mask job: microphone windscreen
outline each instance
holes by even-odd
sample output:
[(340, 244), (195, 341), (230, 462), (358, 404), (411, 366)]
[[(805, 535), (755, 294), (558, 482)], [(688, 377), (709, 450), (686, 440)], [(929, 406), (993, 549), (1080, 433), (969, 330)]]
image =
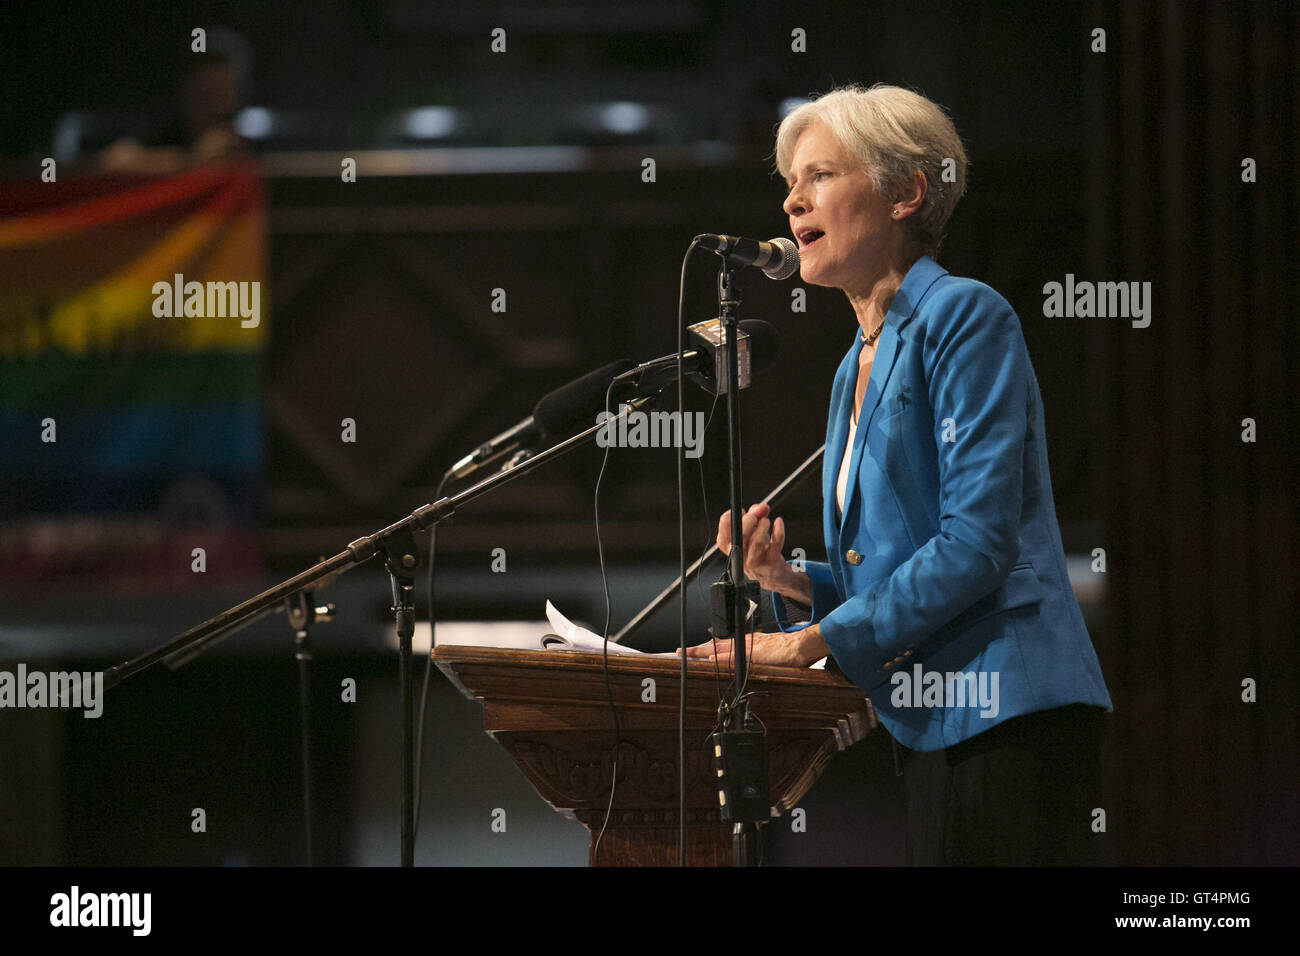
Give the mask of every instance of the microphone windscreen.
[(782, 335), (776, 327), (764, 320), (742, 320), (739, 324), (740, 331), (748, 334), (750, 345), (750, 367), (751, 375), (761, 374), (774, 365), (781, 349)]
[(784, 280), (795, 274), (799, 269), (800, 259), (797, 245), (791, 240), (783, 237), (771, 239), (770, 244), (778, 248), (781, 253), (777, 262), (772, 262), (762, 267), (763, 271), (771, 278), (775, 280)]
[(548, 436), (566, 432), (578, 425), (595, 425), (597, 413), (604, 409), (606, 392), (615, 377), (636, 367), (636, 363), (629, 360), (618, 360), (585, 375), (549, 393), (539, 401), (533, 411), (534, 422)]

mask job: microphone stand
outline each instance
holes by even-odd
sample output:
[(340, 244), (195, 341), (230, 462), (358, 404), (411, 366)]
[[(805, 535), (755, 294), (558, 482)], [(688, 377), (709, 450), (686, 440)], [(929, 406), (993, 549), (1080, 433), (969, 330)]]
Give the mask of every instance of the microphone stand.
[(384, 553), (392, 585), (393, 609), (399, 642), (399, 680), (403, 719), (401, 866), (413, 866), (414, 858), (414, 724), (411, 694), (411, 657), (415, 617), (414, 600), (414, 574), (419, 565), (419, 552), (413, 534), (451, 517), (462, 505), (594, 438), (603, 429), (615, 427), (630, 414), (654, 406), (660, 397), (657, 393), (630, 399), (616, 416), (597, 424), (504, 471), (495, 473), (460, 493), (417, 508), (410, 515), (370, 535), (356, 539), (337, 554), (190, 629), (165, 644), (104, 671), (104, 688), (112, 688), (166, 658), (190, 660), (203, 649), (289, 601), (292, 608), (294, 597)]
[(311, 726), (310, 664), (313, 658), (310, 640), (310, 627), (314, 622), (331, 620), (335, 610), (334, 605), (315, 606), (311, 590), (303, 590), (286, 602), (289, 622), (295, 633), (295, 657), (298, 663), (300, 711), (301, 756), (303, 779), (303, 796), (305, 831), (305, 852), (306, 866), (313, 866)]
[(740, 277), (744, 264), (727, 255), (719, 272), (719, 305), (725, 336), (731, 535), (729, 581), (724, 590), (728, 612), (727, 630), (731, 643), (735, 696), (721, 705), (727, 710), (726, 730), (714, 737), (722, 799), (722, 819), (733, 823), (733, 861), (736, 866), (758, 866), (761, 848), (758, 821), (769, 815), (765, 740), (754, 728), (746, 697), (747, 675), (746, 621), (749, 616), (749, 592), (743, 570), (743, 507), (739, 391), (739, 335)]

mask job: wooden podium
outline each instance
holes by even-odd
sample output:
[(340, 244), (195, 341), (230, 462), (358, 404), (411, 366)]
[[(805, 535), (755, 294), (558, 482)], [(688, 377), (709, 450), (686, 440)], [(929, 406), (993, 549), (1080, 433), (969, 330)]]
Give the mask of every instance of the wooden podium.
[[(681, 662), (670, 658), (609, 656), (609, 681), (620, 724), (621, 756), (613, 809), (596, 857), (596, 843), (609, 801), (615, 737), (600, 654), (564, 651), (441, 645), (433, 649), (433, 661), (466, 696), (483, 702), (485, 730), (505, 748), (538, 792), (553, 808), (584, 823), (592, 835), (589, 860), (592, 865), (677, 865), (679, 836), (678, 713)], [(840, 674), (811, 669), (759, 666), (750, 670), (751, 709), (766, 729), (770, 791), (774, 815), (794, 809), (834, 754), (861, 739), (877, 722), (861, 691)], [(689, 662), (686, 716), (687, 809), (685, 859), (689, 866), (724, 866), (732, 863), (732, 829), (721, 821), (708, 737), (714, 728), (719, 691), (729, 678), (708, 661)]]

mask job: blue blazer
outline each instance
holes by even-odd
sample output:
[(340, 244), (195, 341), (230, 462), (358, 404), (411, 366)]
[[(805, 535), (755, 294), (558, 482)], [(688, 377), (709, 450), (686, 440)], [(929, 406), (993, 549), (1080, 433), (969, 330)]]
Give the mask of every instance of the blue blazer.
[(978, 281), (951, 276), (928, 256), (910, 268), (887, 313), (859, 416), (842, 516), (837, 516), (836, 483), (847, 441), (861, 341), (858, 332), (834, 379), (823, 468), (824, 527), (828, 561), (805, 563), (813, 585), (812, 615), (837, 665), (869, 696), (882, 723), (899, 742), (915, 750), (930, 751), (963, 741), (1013, 716), (1079, 702), (1112, 709), (1101, 670), (1068, 578), (1050, 482), (1041, 397), (1017, 316), (1000, 294)]

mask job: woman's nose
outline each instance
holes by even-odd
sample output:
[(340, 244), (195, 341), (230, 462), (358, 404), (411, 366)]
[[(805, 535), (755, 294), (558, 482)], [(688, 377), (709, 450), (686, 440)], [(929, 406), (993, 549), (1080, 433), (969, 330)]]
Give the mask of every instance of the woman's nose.
[(789, 216), (801, 215), (807, 211), (806, 202), (800, 186), (790, 191), (783, 204), (783, 210)]

